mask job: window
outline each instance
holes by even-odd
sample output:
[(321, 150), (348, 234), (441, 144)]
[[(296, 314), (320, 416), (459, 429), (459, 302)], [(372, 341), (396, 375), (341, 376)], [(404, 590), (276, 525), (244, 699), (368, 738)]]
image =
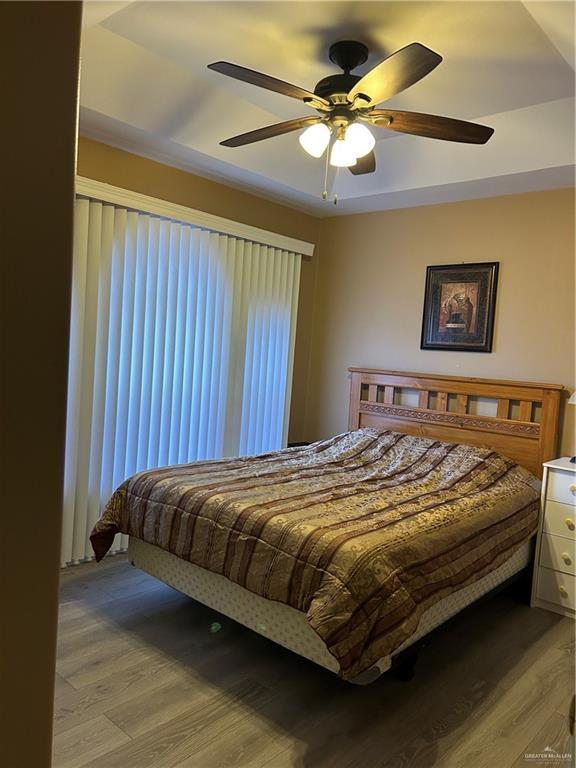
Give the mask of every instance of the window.
[[(63, 562), (76, 562), (89, 556), (88, 534), (113, 490), (128, 476), (148, 468), (228, 455), (247, 455), (280, 449), (286, 442), (301, 254), (90, 198), (77, 198), (76, 213), (68, 409), (63, 546)], [(117, 548), (126, 547), (126, 537), (118, 537)]]

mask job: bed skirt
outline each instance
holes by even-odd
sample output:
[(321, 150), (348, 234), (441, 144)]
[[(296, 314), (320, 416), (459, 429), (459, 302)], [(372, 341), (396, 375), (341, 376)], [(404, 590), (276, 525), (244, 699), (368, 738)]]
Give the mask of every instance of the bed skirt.
[[(329, 652), (325, 644), (309, 625), (304, 613), (285, 604), (264, 598), (217, 574), (190, 563), (158, 547), (134, 537), (129, 537), (128, 556), (131, 564), (157, 578), (168, 585), (290, 650), (337, 674), (339, 670), (339, 663)], [(506, 561), (486, 576), (441, 600), (426, 611), (422, 616), (416, 632), (389, 656), (384, 657), (351, 681), (359, 685), (370, 683), (390, 668), (393, 656), (397, 655), (469, 605), (528, 566), (532, 559), (533, 543), (531, 538)]]

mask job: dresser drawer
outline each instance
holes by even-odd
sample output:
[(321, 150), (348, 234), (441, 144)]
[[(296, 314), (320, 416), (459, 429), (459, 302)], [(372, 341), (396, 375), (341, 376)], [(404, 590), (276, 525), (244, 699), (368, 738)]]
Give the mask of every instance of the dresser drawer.
[(575, 505), (576, 501), (576, 475), (572, 472), (564, 472), (559, 470), (549, 469), (546, 493), (546, 498), (566, 504)]
[(566, 538), (547, 534), (543, 534), (541, 543), (540, 558), (540, 564), (547, 568), (563, 572), (569, 574), (576, 575), (576, 541)]
[(575, 597), (576, 591), (576, 577), (555, 571), (544, 567), (539, 567), (538, 574), (537, 597), (542, 600), (562, 606), (574, 610), (576, 603)]
[(576, 539), (576, 511), (573, 506), (553, 501), (547, 500), (545, 504), (543, 526), (543, 532), (555, 535)]

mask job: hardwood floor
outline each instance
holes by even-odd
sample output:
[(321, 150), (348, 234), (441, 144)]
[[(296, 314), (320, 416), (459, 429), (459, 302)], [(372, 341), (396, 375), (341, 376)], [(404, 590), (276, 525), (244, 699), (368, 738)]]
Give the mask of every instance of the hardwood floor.
[[(507, 592), (475, 606), (440, 629), (421, 654), (415, 679), (405, 683), (386, 675), (368, 687), (355, 687), (132, 568), (122, 556), (99, 564), (83, 565), (63, 572), (55, 713), (54, 768), (353, 768), (518, 768), (532, 764), (524, 756), (550, 747), (561, 754), (575, 751), (568, 732), (568, 711), (574, 688), (574, 622), (528, 606)], [(547, 760), (546, 764), (569, 766), (572, 762)]]

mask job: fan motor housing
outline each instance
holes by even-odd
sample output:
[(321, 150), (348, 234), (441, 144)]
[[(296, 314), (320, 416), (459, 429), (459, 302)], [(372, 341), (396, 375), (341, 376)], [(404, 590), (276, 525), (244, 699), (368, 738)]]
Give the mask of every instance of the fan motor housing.
[(345, 73), (340, 74), (331, 75), (319, 81), (316, 85), (314, 91), (315, 94), (324, 98), (328, 98), (335, 94), (347, 94), (362, 77)]
[[(347, 40), (341, 40), (330, 46), (329, 53), (330, 60), (344, 70), (344, 73), (331, 75), (319, 81), (314, 90), (315, 94), (324, 98), (328, 98), (347, 94), (362, 77), (350, 74), (351, 70), (366, 62), (368, 55), (368, 48), (362, 42)], [(336, 103), (345, 103), (343, 99), (334, 99)]]

